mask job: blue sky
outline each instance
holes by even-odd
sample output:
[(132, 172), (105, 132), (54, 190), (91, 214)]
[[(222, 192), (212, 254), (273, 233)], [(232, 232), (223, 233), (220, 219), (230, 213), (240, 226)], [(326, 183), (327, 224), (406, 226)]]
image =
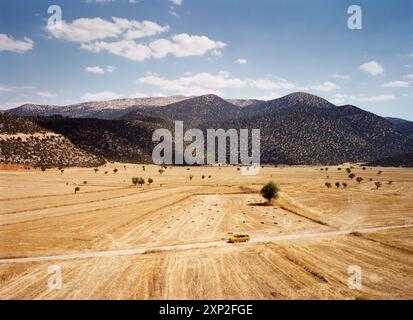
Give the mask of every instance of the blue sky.
[[(413, 119), (413, 0), (330, 1), (326, 0), (301, 1), (297, 0), (237, 0), (73, 0), (69, 1), (16, 0), (0, 2), (0, 110), (28, 103), (55, 104), (61, 105), (86, 101), (147, 96), (217, 94), (225, 98), (259, 98), (268, 100), (296, 91), (306, 91), (323, 97), (339, 105), (352, 104), (380, 115)], [(347, 27), (348, 6), (358, 4), (362, 10), (362, 30), (352, 30)], [(49, 5), (59, 5), (62, 11), (62, 23), (48, 28)]]

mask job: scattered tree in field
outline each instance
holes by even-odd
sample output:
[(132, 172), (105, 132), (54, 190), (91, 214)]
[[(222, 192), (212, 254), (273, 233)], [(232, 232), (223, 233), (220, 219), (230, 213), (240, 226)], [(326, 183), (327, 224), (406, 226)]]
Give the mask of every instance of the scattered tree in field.
[(64, 173), (64, 169), (62, 169), (60, 171), (62, 175)]
[(339, 188), (340, 186), (340, 182), (336, 182), (335, 184), (336, 188)]
[(117, 168), (114, 168), (113, 171), (115, 174), (119, 171), (118, 170)]
[(376, 181), (375, 183), (376, 189), (379, 189), (382, 185), (380, 181)]
[(189, 167), (185, 170), (189, 171), (191, 169)]
[(325, 185), (327, 188), (331, 188), (331, 183), (330, 182), (326, 182)]
[(331, 177), (327, 175), (326, 178), (329, 179)]
[(362, 170), (366, 170), (366, 167), (362, 167)]
[(383, 172), (381, 171), (382, 170), (378, 171), (377, 175), (379, 175)]
[(343, 182), (342, 185), (345, 189), (347, 187), (347, 183), (345, 182)]
[(320, 168), (320, 171), (324, 171), (324, 168)]
[(360, 183), (363, 181), (363, 178), (361, 177), (357, 177), (356, 180), (359, 184)]
[(159, 169), (158, 171), (161, 175), (166, 171), (164, 169)]
[(346, 168), (347, 173), (351, 173), (351, 169), (350, 168)]
[(124, 170), (128, 169), (127, 168), (125, 164), (124, 166)]
[(135, 177), (132, 178), (132, 183), (136, 186), (138, 184), (139, 180), (139, 178)]
[(190, 181), (193, 181), (191, 180), (195, 177), (192, 175), (189, 176)]
[(205, 175), (201, 175), (203, 176), (200, 178), (205, 179)]
[(75, 187), (75, 195), (79, 190), (80, 192), (80, 187)]
[(142, 167), (143, 172), (144, 171), (146, 170), (146, 169), (144, 165)]
[(341, 171), (341, 167), (338, 167), (337, 170), (340, 171)]
[(325, 168), (325, 171), (328, 171), (328, 168)]
[(391, 179), (388, 183), (388, 184), (392, 184), (393, 182)]
[(46, 167), (42, 166), (41, 169), (41, 171), (45, 172), (46, 171)]
[(238, 167), (237, 170), (238, 171), (240, 171), (242, 169)]
[(86, 186), (87, 182), (88, 181), (83, 181), (83, 185), (84, 183)]
[(353, 179), (355, 176), (354, 172), (353, 174), (352, 172), (348, 177), (351, 179)]
[(268, 200), (269, 205), (271, 203), (273, 199), (277, 199), (278, 197), (279, 189), (277, 185), (273, 182), (271, 181), (264, 185), (260, 191), (260, 194), (267, 200)]
[(98, 168), (94, 168), (94, 172), (96, 173), (100, 170)]
[(148, 178), (148, 184), (151, 185), (154, 181), (152, 178)]
[(105, 171), (105, 175), (109, 174), (108, 173), (108, 171)]
[(372, 177), (371, 179), (370, 177), (369, 181), (373, 181)]
[(145, 184), (145, 179), (144, 179), (140, 177), (138, 180), (138, 184), (141, 186)]
[(212, 176), (210, 175), (208, 177), (210, 180)]

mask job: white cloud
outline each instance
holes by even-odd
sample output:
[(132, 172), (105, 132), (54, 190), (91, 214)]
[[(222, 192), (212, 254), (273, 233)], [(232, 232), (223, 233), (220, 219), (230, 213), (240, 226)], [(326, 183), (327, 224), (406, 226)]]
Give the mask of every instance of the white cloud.
[(46, 91), (40, 91), (42, 92), (37, 92), (36, 94), (41, 97), (43, 98), (50, 99), (48, 98), (53, 98), (57, 97), (57, 94), (55, 93), (50, 92)]
[(161, 97), (165, 97), (168, 96), (163, 93), (154, 93), (148, 94), (140, 92), (133, 93), (135, 94), (130, 95), (130, 98), (142, 98), (157, 97), (157, 98)]
[(333, 98), (329, 100), (332, 103), (338, 105), (344, 104), (350, 97), (345, 94), (338, 93), (336, 94), (335, 94)]
[(135, 61), (143, 61), (151, 58), (160, 59), (164, 58), (169, 54), (179, 57), (195, 56), (202, 55), (211, 50), (224, 48), (226, 44), (222, 42), (212, 40), (205, 36), (200, 36), (184, 34), (179, 34), (171, 37), (171, 40), (163, 39), (159, 39), (149, 43), (148, 45), (140, 44), (132, 40), (123, 40), (112, 42), (107, 42), (103, 41), (90, 43), (81, 45), (81, 48), (92, 52), (97, 53), (103, 50), (115, 55), (116, 55)]
[(390, 81), (392, 82), (388, 82), (382, 85), (382, 87), (389, 88), (404, 88), (409, 87), (409, 82), (405, 81)]
[(209, 51), (214, 50), (218, 50), (223, 48), (227, 46), (226, 44), (220, 41), (215, 41), (210, 39), (206, 36), (189, 35), (185, 33), (174, 35), (171, 38), (172, 41), (164, 39), (160, 39), (152, 42), (148, 45), (152, 52), (153, 57), (158, 58), (164, 58), (167, 54), (171, 54), (177, 57), (195, 56), (202, 55)]
[(258, 79), (254, 80), (250, 78), (247, 82), (249, 87), (266, 90), (288, 89), (295, 89), (297, 88), (293, 83), (283, 79), (280, 80), (275, 82), (275, 81), (268, 79)]
[(179, 6), (182, 5), (183, 1), (184, 0), (168, 0), (175, 5)]
[(404, 76), (404, 77), (408, 79), (413, 80), (413, 74), (408, 74)]
[(134, 20), (130, 20), (123, 18), (112, 17), (112, 22), (98, 17), (96, 18), (80, 18), (68, 23), (62, 21), (62, 28), (50, 27), (45, 28), (54, 38), (74, 42), (80, 42), (82, 49), (97, 53), (104, 51), (135, 61), (143, 61), (152, 58), (161, 59), (169, 55), (177, 57), (200, 56), (209, 52), (214, 55), (222, 55), (221, 49), (225, 48), (228, 45), (220, 41), (213, 40), (204, 35), (191, 35), (184, 33), (172, 35), (169, 39), (161, 38), (146, 42), (138, 42), (134, 40), (169, 32), (169, 25), (163, 26), (151, 21), (145, 21), (141, 22)]
[(134, 20), (130, 20), (122, 18), (112, 17), (112, 21), (105, 20), (101, 18), (97, 17), (95, 18), (81, 18), (74, 20), (70, 23), (63, 21), (61, 28), (51, 27), (47, 26), (46, 29), (54, 38), (74, 42), (87, 42), (106, 39), (109, 38), (117, 38), (122, 37), (127, 40), (136, 39), (154, 35), (169, 31), (169, 26), (161, 26), (154, 22), (150, 21), (145, 21), (141, 22)]
[(314, 85), (310, 87), (313, 90), (325, 92), (328, 92), (334, 90), (339, 89), (339, 85), (338, 87), (335, 83), (327, 81), (328, 82), (325, 82), (320, 85)]
[(107, 70), (105, 71), (111, 73), (117, 70), (118, 68), (114, 66), (107, 66), (105, 70)]
[(157, 87), (164, 91), (166, 91), (174, 94), (191, 95), (210, 94), (208, 93), (221, 94), (221, 89), (239, 89), (243, 88), (267, 90), (289, 89), (293, 89), (297, 88), (294, 84), (284, 79), (280, 79), (276, 81), (268, 79), (243, 79), (231, 77), (230, 73), (226, 71), (220, 71), (218, 74), (214, 75), (204, 72), (196, 74), (186, 74), (186, 75), (176, 79), (169, 79), (153, 74), (147, 74), (134, 82), (138, 84), (149, 85)]
[(176, 11), (174, 6), (170, 6), (168, 13), (172, 16), (177, 17), (179, 17), (178, 13), (176, 12), (178, 11)]
[(332, 99), (329, 99), (330, 102), (334, 104), (341, 105), (345, 103), (349, 103), (349, 101), (358, 102), (378, 102), (395, 100), (396, 96), (392, 94), (380, 95), (368, 95), (364, 94), (356, 95), (350, 95), (338, 93), (334, 95)]
[(383, 73), (384, 71), (383, 67), (377, 62), (375, 61), (370, 61), (360, 65), (360, 69), (364, 72), (373, 76), (375, 76)]
[(12, 37), (5, 34), (0, 34), (0, 52), (3, 51), (8, 51), (18, 53), (25, 53), (25, 52), (33, 49), (34, 43), (30, 38), (24, 37), (23, 40), (17, 40)]
[(103, 101), (117, 99), (121, 98), (122, 96), (114, 92), (110, 91), (104, 91), (102, 92), (90, 93), (86, 93), (81, 96), (80, 98), (81, 100), (90, 101)]
[(283, 96), (275, 92), (273, 92), (267, 95), (259, 96), (254, 97), (253, 99), (261, 100), (266, 101), (268, 101), (280, 98), (281, 97)]
[(394, 100), (397, 98), (392, 94), (388, 94), (386, 95), (366, 96), (362, 96), (356, 97), (356, 100), (360, 102), (374, 102), (387, 101)]
[(17, 86), (1, 85), (0, 83), (0, 93), (3, 92), (17, 92), (19, 91), (32, 90), (36, 88), (32, 86)]
[(239, 58), (234, 61), (236, 64), (242, 64), (240, 65), (245, 64), (247, 63), (247, 60), (244, 58)]
[(113, 66), (99, 67), (101, 66), (96, 66), (92, 67), (87, 67), (83, 70), (90, 73), (100, 74), (104, 74), (106, 72), (111, 73), (117, 70), (117, 67)]
[(405, 93), (401, 95), (405, 97), (409, 97), (413, 98), (413, 92), (409, 92), (411, 93)]
[(329, 77), (343, 80), (349, 80), (351, 79), (351, 75), (348, 75), (335, 73), (334, 74), (330, 74)]
[(103, 74), (105, 72), (104, 69), (98, 66), (93, 66), (95, 67), (86, 67), (85, 70), (86, 72), (98, 74)]

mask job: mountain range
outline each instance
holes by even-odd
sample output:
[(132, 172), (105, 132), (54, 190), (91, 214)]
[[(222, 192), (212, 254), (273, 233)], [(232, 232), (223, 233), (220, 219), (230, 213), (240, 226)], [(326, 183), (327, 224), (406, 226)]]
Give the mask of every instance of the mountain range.
[[(394, 165), (398, 165), (396, 159), (404, 159), (400, 165), (408, 163), (405, 159), (411, 157), (413, 150), (413, 122), (401, 119), (384, 118), (351, 105), (337, 106), (322, 98), (304, 92), (296, 92), (280, 98), (268, 101), (241, 99), (226, 100), (214, 95), (206, 95), (195, 97), (186, 97), (180, 96), (156, 98), (123, 99), (104, 102), (90, 102), (68, 106), (25, 105), (9, 110), (0, 119), (0, 134), (8, 127), (7, 131), (17, 134), (27, 126), (58, 135), (67, 140), (76, 148), (85, 153), (85, 158), (95, 157), (91, 164), (101, 161), (151, 162), (151, 154), (155, 143), (151, 140), (153, 131), (158, 128), (173, 129), (174, 120), (184, 121), (185, 128), (199, 128), (204, 131), (208, 128), (261, 129), (261, 162), (275, 164), (337, 164), (345, 162), (363, 162), (380, 163), (380, 159), (395, 159)], [(10, 154), (10, 144), (8, 154), (4, 155), (4, 139), (0, 138), (0, 145), (2, 153), (0, 160), (9, 161), (17, 157)], [(17, 158), (24, 163), (33, 163), (30, 154), (19, 153)], [(48, 161), (49, 166), (62, 164)]]

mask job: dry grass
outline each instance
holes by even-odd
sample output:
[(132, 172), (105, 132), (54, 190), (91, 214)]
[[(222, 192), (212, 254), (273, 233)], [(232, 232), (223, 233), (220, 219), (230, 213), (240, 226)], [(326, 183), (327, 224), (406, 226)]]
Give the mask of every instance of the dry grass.
[[(0, 259), (56, 255), (84, 252), (146, 248), (147, 254), (13, 264), (0, 264), (0, 299), (82, 298), (168, 299), (245, 298), (251, 299), (340, 298), (413, 298), (412, 228), (394, 229), (375, 233), (340, 236), (332, 238), (299, 240), (280, 243), (250, 243), (246, 245), (228, 245), (201, 249), (159, 250), (155, 247), (223, 242), (231, 233), (247, 233), (254, 239), (280, 235), (405, 224), (413, 223), (413, 173), (411, 169), (387, 168), (363, 170), (357, 167), (351, 171), (365, 179), (360, 184), (347, 178), (348, 174), (331, 166), (328, 172), (329, 180), (317, 167), (263, 168), (257, 176), (243, 176), (233, 167), (168, 168), (161, 176), (156, 166), (147, 166), (145, 171), (137, 165), (111, 164), (95, 173), (92, 169), (69, 168), (62, 174), (57, 170), (0, 170)], [(274, 180), (283, 190), (274, 206), (257, 206), (263, 201), (257, 193), (263, 183)], [(49, 291), (47, 287), (48, 266), (52, 264), (61, 264), (63, 272), (63, 286), (61, 290)], [(363, 268), (363, 287), (361, 291), (347, 289), (347, 267), (355, 264)], [(134, 187), (130, 180), (135, 176), (154, 179), (152, 186)], [(325, 181), (346, 181), (347, 188), (325, 188)], [(380, 190), (375, 190), (374, 182), (378, 179), (384, 183)], [(212, 175), (212, 179), (201, 179), (202, 175)], [(80, 186), (80, 191), (74, 195), (75, 186)], [(384, 172), (377, 177), (378, 169)], [(195, 176), (190, 182), (189, 175)]]

